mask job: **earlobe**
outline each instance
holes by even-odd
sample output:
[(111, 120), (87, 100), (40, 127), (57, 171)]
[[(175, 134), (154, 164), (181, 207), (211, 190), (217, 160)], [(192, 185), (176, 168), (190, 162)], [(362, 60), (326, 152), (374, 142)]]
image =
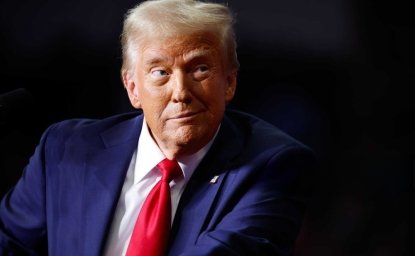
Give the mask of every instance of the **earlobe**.
[(141, 104), (139, 99), (139, 95), (138, 88), (130, 72), (126, 71), (125, 70), (122, 74), (122, 78), (124, 86), (126, 90), (131, 103), (133, 107), (137, 109), (141, 108)]

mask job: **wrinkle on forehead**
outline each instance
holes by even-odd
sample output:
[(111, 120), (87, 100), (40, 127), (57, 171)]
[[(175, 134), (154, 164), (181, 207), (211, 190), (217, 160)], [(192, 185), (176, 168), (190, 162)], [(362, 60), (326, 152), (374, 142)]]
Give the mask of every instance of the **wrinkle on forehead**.
[(143, 48), (141, 50), (142, 56), (146, 58), (143, 60), (145, 65), (151, 65), (163, 62), (171, 61), (171, 58), (181, 58), (185, 61), (201, 57), (209, 56), (216, 53), (220, 51), (218, 40), (212, 40), (212, 37), (207, 36), (189, 35), (190, 36), (168, 38), (166, 39), (159, 39), (147, 40), (147, 43), (143, 44)]
[(156, 50), (148, 49), (146, 52), (144, 60), (144, 65), (149, 66), (157, 64), (171, 61), (173, 59), (181, 58), (186, 62), (188, 62), (194, 59), (206, 57), (208, 57), (215, 53), (215, 49), (208, 48), (202, 47), (204, 48), (198, 48), (188, 51), (186, 51), (180, 52), (173, 56), (171, 56), (161, 53), (160, 50)]

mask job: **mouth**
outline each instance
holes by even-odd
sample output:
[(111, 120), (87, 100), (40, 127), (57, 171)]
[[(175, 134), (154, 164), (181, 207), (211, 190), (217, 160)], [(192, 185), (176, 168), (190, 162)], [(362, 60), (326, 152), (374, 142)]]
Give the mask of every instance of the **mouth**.
[(186, 112), (180, 113), (176, 115), (169, 119), (176, 120), (190, 120), (198, 116), (202, 111), (188, 111), (190, 112)]

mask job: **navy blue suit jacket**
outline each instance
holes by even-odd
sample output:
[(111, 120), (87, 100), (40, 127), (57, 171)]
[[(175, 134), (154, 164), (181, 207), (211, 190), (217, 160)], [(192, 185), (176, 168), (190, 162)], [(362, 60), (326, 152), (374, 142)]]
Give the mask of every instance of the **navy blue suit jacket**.
[[(313, 166), (313, 155), (307, 148), (274, 127), (249, 115), (233, 111), (227, 111), (219, 132), (211, 148), (196, 170), (184, 191), (173, 223), (169, 255), (290, 255), (305, 211), (305, 200), (308, 195), (308, 178)], [(2, 200), (0, 211), (0, 255), (18, 254), (22, 252), (44, 255), (101, 255), (120, 192), (133, 152), (136, 148), (144, 116), (134, 113), (130, 113), (99, 120), (69, 120), (52, 125), (44, 134), (20, 181)], [(210, 182), (214, 176), (219, 176), (215, 182)]]

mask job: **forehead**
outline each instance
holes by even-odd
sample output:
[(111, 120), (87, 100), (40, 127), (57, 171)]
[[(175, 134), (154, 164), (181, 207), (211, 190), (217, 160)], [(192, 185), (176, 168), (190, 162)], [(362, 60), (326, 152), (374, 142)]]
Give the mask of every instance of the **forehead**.
[(152, 37), (145, 39), (142, 43), (139, 51), (142, 59), (145, 63), (161, 57), (172, 58), (180, 56), (185, 58), (189, 58), (201, 56), (214, 56), (221, 52), (220, 44), (218, 39), (210, 34), (205, 33), (203, 34), (194, 34), (181, 36), (169, 37), (166, 38), (162, 37)]

